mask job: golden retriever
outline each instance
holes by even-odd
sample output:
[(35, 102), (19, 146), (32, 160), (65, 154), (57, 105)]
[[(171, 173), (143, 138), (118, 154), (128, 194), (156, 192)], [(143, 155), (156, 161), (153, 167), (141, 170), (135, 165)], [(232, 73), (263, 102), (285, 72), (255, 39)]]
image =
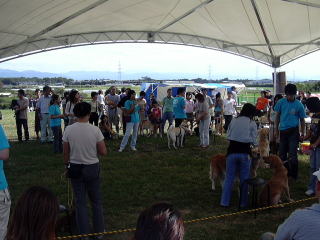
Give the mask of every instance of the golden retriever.
[(284, 195), (288, 201), (292, 201), (290, 197), (289, 187), (288, 183), (287, 170), (284, 166), (282, 161), (278, 156), (274, 155), (271, 155), (267, 157), (264, 157), (264, 161), (269, 164), (270, 164), (270, 168), (275, 170), (274, 171), (273, 175), (271, 178), (263, 188), (260, 194), (259, 199), (259, 204), (260, 206), (280, 204), (282, 195)]

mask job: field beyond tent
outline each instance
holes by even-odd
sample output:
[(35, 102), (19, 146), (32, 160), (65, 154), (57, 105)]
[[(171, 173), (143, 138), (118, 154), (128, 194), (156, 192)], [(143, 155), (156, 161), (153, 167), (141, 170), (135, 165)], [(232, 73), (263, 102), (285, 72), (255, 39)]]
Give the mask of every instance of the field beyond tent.
[[(195, 136), (187, 138), (185, 148), (178, 150), (167, 150), (166, 138), (139, 137), (137, 146), (138, 152), (117, 152), (120, 140), (107, 141), (108, 155), (101, 159), (102, 167), (102, 188), (104, 209), (107, 231), (129, 228), (135, 227), (136, 221), (139, 214), (143, 209), (156, 202), (163, 201), (168, 201), (174, 204), (182, 213), (186, 220), (223, 214), (237, 211), (238, 199), (236, 190), (234, 191), (232, 205), (229, 209), (219, 207), (221, 191), (220, 186), (214, 194), (211, 190), (211, 183), (208, 177), (209, 169), (209, 161), (212, 156), (218, 153), (224, 153), (228, 142), (222, 137), (218, 137), (208, 150), (201, 150), (197, 147), (199, 139)], [(62, 155), (52, 155), (52, 146), (48, 144), (42, 145), (35, 141), (20, 143), (13, 141), (11, 145), (11, 157), (5, 168), (13, 200), (12, 210), (17, 199), (28, 186), (41, 185), (49, 188), (59, 197), (61, 204), (66, 204), (73, 199), (68, 193), (68, 182), (63, 175), (64, 169)], [(310, 205), (314, 202), (310, 201), (302, 204), (272, 210), (259, 213), (256, 219), (252, 213), (208, 221), (186, 224), (186, 240), (256, 240), (264, 231), (275, 231), (277, 227), (294, 209)], [(300, 177), (298, 181), (291, 184), (291, 192), (293, 200), (305, 199), (304, 193), (308, 179), (308, 162), (306, 156), (300, 156)], [(13, 115), (10, 111), (3, 111), (3, 119), (0, 123), (4, 126), (11, 139), (15, 138), (15, 127)], [(132, 233), (122, 233), (122, 234), (106, 236), (106, 239), (124, 240), (133, 237)], [(265, 178), (270, 177), (271, 169), (264, 169), (259, 171), (259, 175)], [(33, 132), (32, 121), (32, 114), (29, 115), (30, 131)], [(66, 233), (58, 233), (60, 237)]]

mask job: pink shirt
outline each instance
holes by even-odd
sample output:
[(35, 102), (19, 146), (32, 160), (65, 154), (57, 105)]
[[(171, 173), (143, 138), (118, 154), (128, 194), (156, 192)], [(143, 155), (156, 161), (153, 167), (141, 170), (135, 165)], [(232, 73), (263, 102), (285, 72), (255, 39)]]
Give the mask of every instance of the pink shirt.
[(194, 111), (194, 105), (195, 107), (194, 102), (195, 101), (190, 100), (186, 100), (186, 109), (185, 107), (186, 113), (193, 113)]

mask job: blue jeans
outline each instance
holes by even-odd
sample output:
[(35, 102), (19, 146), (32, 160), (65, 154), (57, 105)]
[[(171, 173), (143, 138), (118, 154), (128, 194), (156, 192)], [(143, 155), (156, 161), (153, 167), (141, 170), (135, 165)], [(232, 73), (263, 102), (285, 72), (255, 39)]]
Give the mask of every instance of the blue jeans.
[[(88, 194), (90, 200), (92, 208), (93, 216), (93, 232), (101, 232), (105, 231), (105, 227), (104, 223), (102, 202), (102, 198), (100, 190), (100, 167), (99, 162), (95, 164), (87, 165), (82, 165), (80, 177), (76, 178), (71, 178), (71, 181), (75, 197), (76, 217), (77, 226), (80, 234), (86, 234), (91, 232), (90, 229), (87, 202), (86, 198)], [(77, 163), (73, 165), (78, 165)]]
[(171, 126), (173, 122), (174, 117), (173, 112), (164, 112), (162, 118), (162, 124), (161, 129), (162, 127), (162, 133), (163, 131), (163, 130), (167, 120), (169, 121), (169, 125)]
[(316, 190), (317, 177), (312, 174), (320, 168), (320, 147), (318, 147), (316, 148), (311, 150), (310, 155), (310, 179), (309, 181), (308, 190), (312, 190), (315, 194)]
[(128, 122), (126, 125), (126, 131), (121, 143), (120, 148), (120, 149), (124, 149), (125, 148), (127, 144), (132, 131), (133, 130), (132, 136), (131, 139), (131, 143), (130, 145), (132, 148), (136, 146), (137, 137), (138, 133), (139, 125), (139, 121), (138, 123)]
[(220, 205), (225, 206), (229, 206), (233, 188), (234, 179), (239, 173), (240, 177), (240, 186), (242, 186), (240, 190), (241, 191), (240, 196), (241, 196), (240, 203), (240, 207), (246, 207), (248, 203), (248, 184), (243, 184), (245, 180), (249, 178), (250, 174), (251, 160), (249, 154), (241, 153), (235, 153), (227, 155), (226, 170), (226, 177), (224, 183), (222, 194), (221, 198)]
[(279, 152), (279, 156), (283, 162), (288, 171), (288, 176), (290, 176), (297, 180), (298, 176), (298, 163), (297, 150), (299, 142), (299, 127), (295, 127), (297, 128), (292, 128), (280, 131), (280, 141)]
[[(49, 114), (42, 113), (41, 116), (42, 119), (40, 120), (41, 128), (41, 142), (50, 141), (52, 141), (52, 132), (50, 126), (50, 118)], [(47, 135), (48, 133), (48, 137)]]

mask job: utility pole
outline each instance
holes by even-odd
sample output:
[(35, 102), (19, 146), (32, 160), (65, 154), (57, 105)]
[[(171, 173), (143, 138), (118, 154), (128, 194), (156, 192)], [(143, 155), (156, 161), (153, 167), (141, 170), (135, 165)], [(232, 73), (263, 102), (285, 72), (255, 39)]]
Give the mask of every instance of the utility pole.
[(121, 67), (121, 63), (119, 60), (118, 65), (118, 81), (122, 82), (120, 81), (122, 80), (121, 77), (122, 72), (120, 71), (122, 71)]

